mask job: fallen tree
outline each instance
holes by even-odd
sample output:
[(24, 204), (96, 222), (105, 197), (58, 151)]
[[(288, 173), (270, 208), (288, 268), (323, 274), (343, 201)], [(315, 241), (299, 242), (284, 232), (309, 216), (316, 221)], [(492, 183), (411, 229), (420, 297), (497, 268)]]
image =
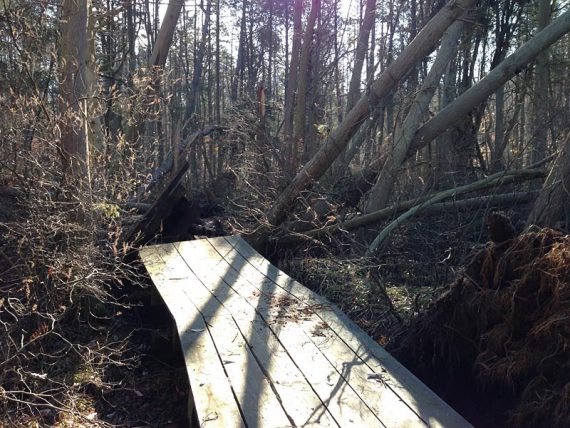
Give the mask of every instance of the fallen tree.
[(494, 174), (481, 180), (462, 186), (437, 193), (427, 200), (411, 208), (393, 221), (381, 231), (369, 246), (366, 253), (367, 256), (372, 256), (387, 240), (394, 229), (422, 210), (436, 203), (448, 198), (457, 196), (466, 193), (486, 189), (497, 186), (546, 176), (547, 172), (545, 170), (528, 169), (524, 170), (507, 171)]
[(413, 140), (414, 135), (426, 115), (430, 103), (448, 64), (455, 54), (459, 40), (464, 28), (463, 20), (458, 20), (451, 26), (443, 37), (439, 51), (406, 116), (401, 128), (397, 130), (393, 147), (389, 152), (377, 179), (370, 192), (366, 205), (365, 212), (372, 212), (386, 207), (400, 168), (405, 159)]
[(474, 254), (457, 279), (440, 298), (423, 313), (403, 326), (398, 334), (391, 338), (388, 349), (400, 361), (437, 391), (439, 386), (448, 391), (464, 391), (469, 400), (475, 399), (477, 394), (491, 405), (498, 405), (498, 416), (509, 419), (484, 425), (522, 427), (559, 427), (570, 426), (568, 403), (570, 387), (570, 324), (567, 317), (570, 312), (570, 237), (549, 228), (530, 232), (503, 242), (496, 240)]
[[(493, 205), (528, 202), (536, 197), (536, 193), (529, 192), (502, 194), (441, 203), (437, 203), (438, 201), (467, 193), (531, 179), (542, 178), (547, 175), (547, 171), (540, 169), (532, 169), (502, 172), (459, 188), (450, 189), (436, 194), (403, 202), (395, 206), (389, 207), (342, 222), (337, 223), (302, 233), (287, 230), (282, 232), (281, 236), (273, 238), (273, 243), (280, 245), (289, 245), (319, 238), (328, 234), (348, 232), (389, 218), (399, 213), (416, 209), (412, 214), (421, 214), (433, 213), (450, 209), (467, 209), (486, 204)], [(437, 201), (429, 202), (437, 198)]]
[(442, 133), (465, 116), (475, 107), (481, 103), (513, 77), (520, 72), (542, 52), (570, 31), (570, 10), (568, 10), (524, 44), (492, 70), (486, 76), (440, 111), (437, 115), (427, 122), (416, 132), (410, 149), (405, 158), (409, 158), (420, 149), (424, 147)]
[(186, 139), (181, 142), (178, 147), (176, 152), (170, 151), (161, 165), (154, 172), (150, 180), (146, 185), (142, 185), (137, 189), (135, 197), (128, 202), (139, 202), (163, 181), (164, 177), (174, 169), (177, 167), (176, 162), (179, 159), (184, 159), (191, 147), (204, 137), (211, 134), (216, 131), (222, 131), (227, 128), (220, 126), (210, 126), (192, 134)]
[(326, 172), (345, 147), (374, 107), (381, 103), (413, 67), (430, 52), (449, 26), (467, 9), (474, 5), (475, 0), (452, 0), (442, 7), (436, 15), (428, 22), (397, 59), (391, 63), (378, 79), (371, 84), (369, 93), (363, 95), (338, 126), (329, 135), (319, 150), (294, 178), (285, 190), (281, 193), (267, 213), (267, 224), (260, 227), (249, 239), (258, 248), (264, 246), (271, 228), (280, 224), (284, 221), (294, 204), (295, 199), (302, 191), (307, 189)]
[[(419, 124), (418, 118), (422, 113), (422, 107), (430, 93), (430, 85), (425, 85), (418, 95), (417, 104), (414, 104), (406, 120), (402, 137), (402, 141), (397, 142), (392, 153), (380, 153), (382, 169), (378, 169), (378, 163), (364, 170), (360, 175), (367, 178), (363, 183), (364, 192), (373, 187), (371, 198), (374, 200), (369, 203), (368, 210), (378, 210), (384, 206), (393, 187), (398, 170), (404, 162), (460, 120), (521, 71), (543, 51), (560, 39), (564, 35), (570, 31), (570, 11), (567, 11), (538, 33), (509, 56), (477, 83), (444, 108), (434, 117), (416, 131), (410, 140), (409, 133), (414, 124)], [(447, 34), (447, 50), (441, 50), (442, 63), (453, 43), (453, 32), (451, 27)], [(438, 73), (438, 68), (435, 62), (430, 73)], [(430, 80), (429, 74), (425, 81)], [(372, 185), (371, 180), (376, 181)]]

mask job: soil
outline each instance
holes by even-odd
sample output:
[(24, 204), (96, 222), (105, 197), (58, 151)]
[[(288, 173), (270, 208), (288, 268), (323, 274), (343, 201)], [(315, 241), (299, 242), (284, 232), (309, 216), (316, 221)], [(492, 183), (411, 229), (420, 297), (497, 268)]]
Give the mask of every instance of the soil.
[[(528, 232), (514, 238), (491, 243), (476, 253), (450, 288), (423, 313), (409, 322), (391, 339), (388, 350), (429, 385), (471, 419), (476, 426), (551, 427), (570, 426), (570, 267), (570, 236), (547, 228)], [(504, 238), (509, 234), (497, 233)]]

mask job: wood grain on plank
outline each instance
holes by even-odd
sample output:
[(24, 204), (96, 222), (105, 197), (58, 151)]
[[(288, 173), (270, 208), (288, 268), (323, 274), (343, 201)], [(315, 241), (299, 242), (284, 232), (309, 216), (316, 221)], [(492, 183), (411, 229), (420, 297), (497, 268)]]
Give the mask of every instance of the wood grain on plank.
[[(345, 426), (364, 424), (371, 427), (383, 425), (367, 405), (346, 382), (342, 375), (302, 330), (306, 326), (300, 323), (300, 318), (308, 316), (308, 312), (299, 312), (305, 309), (290, 305), (289, 301), (273, 294), (271, 290), (260, 288), (251, 284), (246, 278), (240, 277), (239, 272), (227, 265), (213, 247), (203, 248), (201, 240), (177, 245), (184, 256), (191, 256), (189, 263), (195, 264), (196, 273), (206, 265), (200, 257), (206, 257), (211, 261), (217, 261), (209, 265), (218, 267), (202, 272), (201, 276), (215, 276), (214, 281), (219, 278), (237, 288), (243, 302), (240, 309), (255, 315), (257, 319), (265, 321), (272, 320), (271, 331), (266, 325), (267, 333), (261, 335), (257, 332), (252, 338), (263, 338), (259, 345), (264, 353), (275, 343), (275, 349), (279, 349), (279, 342), (287, 351), (291, 358), (339, 424)], [(277, 369), (270, 372), (278, 375), (281, 365), (277, 364)], [(346, 358), (347, 355), (335, 355), (331, 358)], [(410, 417), (418, 421), (414, 414), (410, 412)], [(270, 352), (265, 358), (273, 360)], [(243, 303), (250, 307), (244, 308)], [(285, 408), (289, 404), (285, 401)], [(236, 308), (231, 308), (233, 313)], [(271, 283), (275, 289), (275, 284)], [(285, 293), (280, 293), (285, 297)]]
[[(225, 284), (228, 289), (222, 293), (228, 297), (223, 303), (226, 310), (231, 314), (247, 341), (253, 353), (281, 398), (283, 406), (296, 425), (301, 426), (338, 426), (326, 407), (314, 391), (312, 386), (306, 379), (290, 357), (289, 353), (278, 340), (261, 315), (255, 310), (255, 306), (259, 299), (259, 295), (252, 295), (246, 300), (232, 288), (240, 283), (229, 267), (226, 263), (222, 263), (216, 268), (211, 268), (216, 264), (209, 258), (210, 263), (205, 263), (204, 253), (196, 250), (191, 241), (179, 244), (179, 249), (183, 255), (191, 255), (187, 261), (192, 271), (202, 279), (211, 289), (211, 293), (220, 292), (221, 284)], [(247, 284), (244, 280), (241, 283)]]
[[(175, 320), (184, 356), (191, 389), (192, 399), (196, 408), (200, 426), (209, 427), (233, 427), (240, 428), (245, 427), (238, 404), (234, 397), (231, 386), (217, 353), (203, 317), (197, 310), (192, 310), (192, 304), (181, 291), (180, 282), (177, 278), (167, 278), (165, 264), (156, 247), (147, 247), (140, 251), (140, 256)], [(191, 418), (192, 408), (188, 410)]]
[(213, 244), (227, 254), (230, 254), (230, 248), (234, 248), (249, 263), (265, 276), (302, 301), (311, 302), (326, 302), (330, 310), (323, 310), (317, 305), (315, 311), (323, 321), (329, 324), (338, 337), (357, 353), (371, 371), (381, 379), (383, 384), (388, 386), (430, 426), (455, 427), (467, 427), (471, 425), (457, 413), (372, 339), (341, 311), (322, 297), (308, 289), (281, 271), (260, 255), (239, 236), (209, 239)]

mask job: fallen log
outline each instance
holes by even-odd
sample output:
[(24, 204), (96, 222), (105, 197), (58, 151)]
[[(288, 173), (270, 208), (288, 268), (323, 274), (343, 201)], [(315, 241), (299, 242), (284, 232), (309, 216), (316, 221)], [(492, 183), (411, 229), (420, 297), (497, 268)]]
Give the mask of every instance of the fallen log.
[[(351, 231), (389, 218), (395, 215), (409, 210), (414, 207), (425, 203), (436, 196), (437, 194), (402, 202), (397, 205), (386, 208), (342, 222), (333, 224), (320, 228), (307, 231), (303, 233), (294, 232), (290, 230), (285, 231), (279, 236), (275, 236), (272, 240), (275, 245), (288, 245), (300, 243), (308, 240), (317, 239), (325, 235)], [(422, 210), (415, 214), (430, 214), (452, 209), (463, 210), (486, 204), (495, 206), (516, 203), (526, 203), (536, 198), (536, 192), (519, 192), (479, 197), (455, 201), (435, 203), (428, 206), (424, 205)], [(495, 181), (488, 184), (489, 179), (494, 176), (487, 177), (487, 187), (477, 188), (461, 193), (466, 193), (494, 186), (507, 184), (519, 181), (544, 177), (547, 172), (543, 170), (524, 170), (523, 175), (514, 175), (502, 172), (503, 176), (499, 183)], [(471, 186), (481, 181), (466, 185)], [(449, 190), (459, 190), (459, 188)]]
[(366, 256), (371, 256), (375, 254), (380, 246), (384, 245), (393, 230), (398, 226), (425, 208), (445, 199), (462, 194), (485, 189), (496, 186), (537, 178), (545, 177), (547, 174), (547, 170), (525, 169), (516, 171), (508, 171), (497, 173), (478, 181), (462, 186), (440, 192), (434, 195), (429, 199), (411, 208), (393, 221), (381, 231), (369, 246), (366, 252)]
[[(172, 213), (175, 209), (177, 205), (184, 197), (186, 190), (182, 187), (181, 182), (189, 167), (188, 161), (184, 161), (178, 169), (175, 175), (170, 181), (166, 187), (158, 196), (139, 222), (133, 224), (123, 235), (123, 241), (129, 243), (135, 243), (133, 242), (144, 243), (153, 238), (157, 232), (161, 230), (165, 221)], [(189, 222), (194, 219), (188, 219)]]

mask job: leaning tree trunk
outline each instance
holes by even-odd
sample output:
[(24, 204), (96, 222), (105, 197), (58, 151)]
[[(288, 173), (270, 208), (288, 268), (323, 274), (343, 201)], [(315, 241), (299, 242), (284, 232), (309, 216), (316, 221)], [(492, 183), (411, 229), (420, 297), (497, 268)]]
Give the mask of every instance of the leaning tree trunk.
[[(570, 31), (570, 11), (567, 11), (509, 56), (477, 83), (440, 111), (437, 115), (422, 126), (415, 134), (411, 145), (406, 155), (406, 160), (413, 156), (417, 151), (423, 148), (453, 125), (461, 121), (467, 114), (478, 106), (500, 87), (517, 74), (543, 51), (553, 44), (563, 36)], [(366, 169), (362, 174), (369, 176), (373, 173)]]
[(545, 227), (557, 227), (565, 222), (566, 228), (570, 227), (570, 132), (562, 146), (561, 151), (551, 171), (544, 184), (540, 194), (535, 203), (527, 221), (528, 224), (536, 224)]
[(459, 38), (464, 28), (464, 23), (461, 19), (452, 25), (444, 36), (437, 56), (412, 105), (404, 121), (401, 130), (397, 132), (395, 143), (383, 166), (379, 176), (371, 190), (365, 211), (369, 212), (376, 211), (386, 206), (401, 166), (405, 159), (415, 133), (426, 114), (430, 103), (443, 73), (455, 53)]
[[(397, 59), (390, 64), (382, 75), (371, 84), (370, 93), (362, 97), (339, 125), (330, 134), (320, 149), (295, 177), (290, 184), (281, 194), (267, 213), (267, 220), (270, 226), (277, 226), (284, 221), (299, 193), (308, 188), (325, 173), (347, 144), (371, 110), (385, 99), (417, 62), (426, 56), (454, 20), (475, 3), (475, 0), (452, 0), (445, 6), (431, 19)], [(254, 245), (261, 246), (266, 242), (268, 229), (260, 228), (252, 238)]]
[(421, 127), (416, 134), (411, 149), (407, 154), (407, 158), (426, 145), (455, 123), (461, 120), (473, 109), (485, 100), (500, 87), (517, 74), (529, 63), (535, 59), (538, 55), (570, 31), (570, 9), (555, 20), (493, 69), (480, 81), (465, 92), (443, 109), (433, 118)]
[(149, 65), (152, 67), (158, 67), (163, 68), (166, 63), (170, 46), (171, 45), (174, 33), (181, 11), (184, 2), (175, 1), (177, 2), (169, 2), (163, 22), (162, 22), (158, 36), (153, 48)]

